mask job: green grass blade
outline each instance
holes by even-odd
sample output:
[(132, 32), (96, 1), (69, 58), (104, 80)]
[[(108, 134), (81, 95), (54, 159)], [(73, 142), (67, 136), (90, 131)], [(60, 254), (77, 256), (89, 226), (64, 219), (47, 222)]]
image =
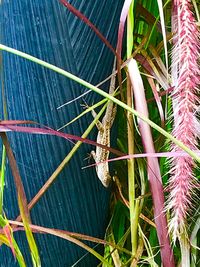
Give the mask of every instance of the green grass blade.
[[(20, 267), (26, 267), (26, 265), (24, 259), (20, 250), (18, 246), (16, 241), (15, 240), (12, 232), (12, 228), (9, 225), (9, 223), (7, 219), (5, 219), (1, 214), (0, 217), (0, 227), (3, 228), (7, 225), (9, 226), (11, 231), (10, 236), (10, 241), (6, 235), (0, 234), (0, 243), (2, 243), (9, 247), (13, 250), (14, 249), (13, 253), (17, 260)], [(12, 241), (12, 245), (11, 243)]]
[(121, 101), (113, 96), (87, 82), (84, 80), (62, 69), (30, 55), (17, 50), (4, 45), (0, 44), (0, 49), (19, 56), (26, 59), (36, 63), (42, 66), (50, 69), (70, 79), (75, 81), (84, 86), (92, 90), (98, 94), (112, 101), (126, 110), (131, 112), (134, 115), (138, 117), (148, 124), (163, 135), (169, 140), (176, 144), (179, 147), (189, 154), (195, 160), (200, 163), (200, 157), (194, 152), (186, 146), (180, 141), (167, 132), (162, 128), (155, 123), (138, 112)]
[[(16, 256), (16, 258), (20, 267), (27, 267), (24, 260), (23, 255), (22, 255), (20, 250), (15, 240), (13, 240), (14, 247)], [(9, 247), (9, 242), (8, 240), (4, 235), (0, 234), (0, 242), (4, 244)]]
[(34, 267), (40, 267), (41, 265), (40, 258), (37, 246), (34, 239), (29, 223), (29, 221), (24, 211), (22, 202), (20, 196), (18, 197), (18, 201), (20, 212), (22, 219), (26, 235), (29, 246), (31, 253), (32, 260), (33, 264)]

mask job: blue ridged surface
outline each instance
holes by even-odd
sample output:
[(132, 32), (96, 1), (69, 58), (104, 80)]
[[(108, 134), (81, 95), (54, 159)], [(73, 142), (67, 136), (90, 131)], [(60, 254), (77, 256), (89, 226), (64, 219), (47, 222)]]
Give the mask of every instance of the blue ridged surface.
[[(0, 6), (1, 36), (1, 43), (28, 53), (64, 69), (94, 84), (98, 83), (111, 73), (113, 56), (109, 50), (87, 26), (68, 11), (57, 0), (17, 0), (13, 1), (3, 0)], [(107, 220), (109, 197), (109, 191), (104, 189), (98, 180), (94, 169), (81, 170), (81, 166), (88, 164), (84, 159), (92, 148), (87, 145), (83, 145), (46, 193), (36, 205), (31, 212), (32, 223), (42, 226), (67, 230), (103, 238)], [(33, 120), (57, 129), (76, 116), (82, 111), (80, 104), (84, 101), (82, 99), (59, 110), (57, 107), (83, 93), (86, 89), (75, 83), (47, 69), (13, 55), (3, 52), (3, 74), (9, 119), (28, 120)], [(15, 155), (29, 202), (64, 158), (73, 146), (70, 142), (56, 137), (14, 133), (9, 133), (9, 140)], [(108, 0), (78, 1), (69, 1), (90, 18), (90, 19), (115, 47), (120, 12), (123, 1)], [(37, 234), (36, 237), (43, 266), (69, 267), (87, 253), (78, 247), (68, 242), (52, 236), (42, 235)], [(14, 220), (19, 213), (15, 193), (15, 187), (9, 167), (7, 167), (4, 209), (7, 217)], [(92, 120), (91, 114), (68, 127), (64, 131), (80, 136)], [(10, 250), (3, 245), (0, 249), (0, 267), (6, 267), (18, 266), (13, 257)], [(23, 231), (15, 234), (27, 262), (27, 266), (31, 266), (27, 243)], [(90, 255), (86, 255), (76, 266), (97, 266), (96, 259)], [(85, 98), (89, 105), (96, 101), (100, 98), (92, 92)], [(91, 139), (96, 135), (96, 128), (90, 136)], [(3, 120), (3, 112), (1, 107), (1, 117)], [(2, 98), (0, 102), (2, 108)]]

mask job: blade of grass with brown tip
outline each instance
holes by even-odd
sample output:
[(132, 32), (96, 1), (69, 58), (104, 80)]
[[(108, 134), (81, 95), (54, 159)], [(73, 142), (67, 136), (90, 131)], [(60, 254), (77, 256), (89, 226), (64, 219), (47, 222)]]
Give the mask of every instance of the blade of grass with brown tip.
[(121, 13), (119, 26), (118, 31), (118, 36), (117, 49), (117, 53), (121, 59), (122, 48), (122, 44), (125, 27), (125, 24), (128, 14), (130, 6), (132, 2), (132, 0), (125, 0)]
[(2, 215), (0, 215), (0, 227), (2, 227), (4, 235), (6, 236), (10, 246), (13, 256), (16, 258), (15, 250), (14, 247), (13, 242), (14, 238), (13, 240), (13, 235), (12, 228), (11, 228), (7, 219), (4, 219)]
[[(69, 234), (71, 233), (63, 230), (60, 230), (49, 228), (44, 227), (35, 225), (30, 225), (32, 231), (36, 232), (40, 234), (48, 234), (59, 237), (63, 239), (67, 240), (81, 247), (93, 255), (97, 258), (108, 267), (112, 267), (112, 265), (107, 262), (100, 254), (90, 247), (79, 240), (78, 241), (79, 238), (82, 239), (103, 244), (107, 244), (112, 246), (118, 249), (120, 249), (119, 246), (116, 245), (110, 242), (106, 242), (106, 241), (94, 238), (87, 236), (86, 235), (84, 239), (84, 235), (76, 234), (77, 233)], [(19, 222), (12, 221), (8, 221), (12, 224), (15, 224), (23, 226), (23, 224)], [(128, 250), (127, 252), (130, 254)]]
[(3, 132), (7, 132), (11, 131), (25, 133), (35, 134), (52, 135), (64, 138), (64, 139), (71, 140), (81, 141), (81, 142), (96, 146), (98, 146), (104, 149), (108, 150), (112, 153), (116, 155), (121, 156), (125, 154), (115, 149), (101, 144), (91, 140), (77, 136), (70, 134), (59, 132), (49, 127), (45, 126), (44, 125), (45, 128), (30, 127), (26, 127), (13, 125), (8, 124), (7, 126), (6, 124), (2, 125), (0, 123), (0, 131)]
[(30, 221), (30, 215), (29, 213), (27, 201), (24, 189), (18, 169), (13, 153), (7, 138), (6, 134), (1, 132), (0, 135), (1, 138), (5, 147), (9, 162), (12, 173), (14, 178), (15, 184), (17, 191), (18, 204), (19, 206), (20, 212), (25, 229), (27, 239), (31, 253), (33, 263), (34, 267), (39, 267), (41, 266), (40, 259), (36, 243), (35, 242), (34, 238), (29, 225)]
[[(27, 267), (24, 260), (23, 255), (22, 255), (20, 250), (16, 242), (14, 241), (16, 240), (13, 241), (15, 253), (16, 254), (16, 258), (20, 267)], [(9, 242), (6, 236), (2, 234), (0, 234), (0, 243), (2, 243), (9, 247), (9, 245), (10, 247)]]
[(122, 45), (124, 32), (125, 28), (125, 24), (128, 14), (130, 6), (132, 2), (132, 0), (125, 0), (121, 13), (120, 17), (120, 21), (118, 29), (118, 33), (117, 48), (116, 47), (117, 53), (117, 65), (118, 79), (120, 90), (121, 97), (123, 102), (124, 102), (124, 98), (123, 94), (122, 85), (121, 66), (122, 62), (121, 58), (122, 50)]

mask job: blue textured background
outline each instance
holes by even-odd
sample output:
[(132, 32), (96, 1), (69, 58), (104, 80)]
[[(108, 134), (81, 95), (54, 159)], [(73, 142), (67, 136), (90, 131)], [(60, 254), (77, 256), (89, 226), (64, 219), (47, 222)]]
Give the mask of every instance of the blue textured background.
[[(2, 0), (0, 7), (1, 35), (1, 43), (20, 50), (30, 54), (62, 68), (94, 84), (98, 83), (110, 74), (112, 66), (113, 55), (90, 29), (80, 21), (56, 0)], [(107, 219), (109, 192), (105, 190), (98, 180), (94, 169), (81, 170), (81, 166), (85, 165), (84, 159), (92, 148), (87, 145), (83, 145), (76, 154), (48, 191), (31, 211), (32, 223), (44, 226), (78, 232), (98, 237), (104, 236)], [(80, 104), (83, 100), (78, 101), (59, 110), (57, 107), (83, 93), (86, 89), (71, 81), (47, 69), (13, 55), (3, 52), (3, 74), (9, 119), (33, 120), (57, 129), (76, 116), (82, 111)], [(29, 202), (74, 145), (57, 137), (24, 134), (10, 133), (9, 138), (15, 155)], [(69, 267), (84, 255), (86, 256), (75, 266), (97, 266), (96, 259), (78, 247), (68, 242), (52, 236), (42, 235), (37, 234), (36, 237), (43, 266)], [(85, 14), (100, 30), (111, 43), (116, 47), (117, 28), (119, 21), (119, 15), (123, 1), (109, 0), (69, 1)], [(4, 211), (9, 219), (15, 219), (19, 213), (16, 199), (14, 182), (8, 166), (7, 169)], [(68, 127), (65, 131), (80, 136), (93, 118), (89, 115)], [(3, 245), (0, 249), (0, 267), (10, 267), (17, 266), (10, 250)], [(28, 262), (27, 266), (31, 266), (27, 243), (24, 237), (24, 232), (14, 233)], [(85, 99), (90, 105), (100, 98), (91, 92)], [(1, 117), (3, 120), (2, 98), (1, 101)], [(96, 133), (96, 128), (90, 136), (91, 139)]]

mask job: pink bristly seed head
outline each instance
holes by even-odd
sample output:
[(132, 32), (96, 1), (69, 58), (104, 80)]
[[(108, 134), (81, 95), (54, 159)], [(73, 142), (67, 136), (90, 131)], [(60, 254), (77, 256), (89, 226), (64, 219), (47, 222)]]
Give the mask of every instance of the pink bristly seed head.
[[(200, 125), (196, 116), (199, 102), (198, 96), (198, 88), (200, 81), (200, 73), (198, 61), (199, 55), (199, 32), (195, 20), (194, 15), (191, 10), (191, 0), (174, 0), (175, 11), (176, 15), (175, 20), (175, 24), (176, 34), (174, 38), (174, 46), (172, 56), (172, 77), (174, 90), (171, 94), (173, 105), (173, 109), (174, 125), (172, 133), (175, 137), (191, 149), (196, 151), (197, 147), (197, 139), (200, 132)], [(195, 186), (195, 179), (193, 175), (195, 164), (191, 157), (175, 157), (171, 163), (171, 176), (169, 184), (170, 191), (167, 208), (171, 210), (171, 219), (169, 229), (172, 233), (173, 240), (175, 241), (176, 239), (186, 226), (186, 219), (189, 208), (192, 206), (192, 197)], [(171, 147), (173, 152), (180, 151), (180, 148), (173, 144)]]

